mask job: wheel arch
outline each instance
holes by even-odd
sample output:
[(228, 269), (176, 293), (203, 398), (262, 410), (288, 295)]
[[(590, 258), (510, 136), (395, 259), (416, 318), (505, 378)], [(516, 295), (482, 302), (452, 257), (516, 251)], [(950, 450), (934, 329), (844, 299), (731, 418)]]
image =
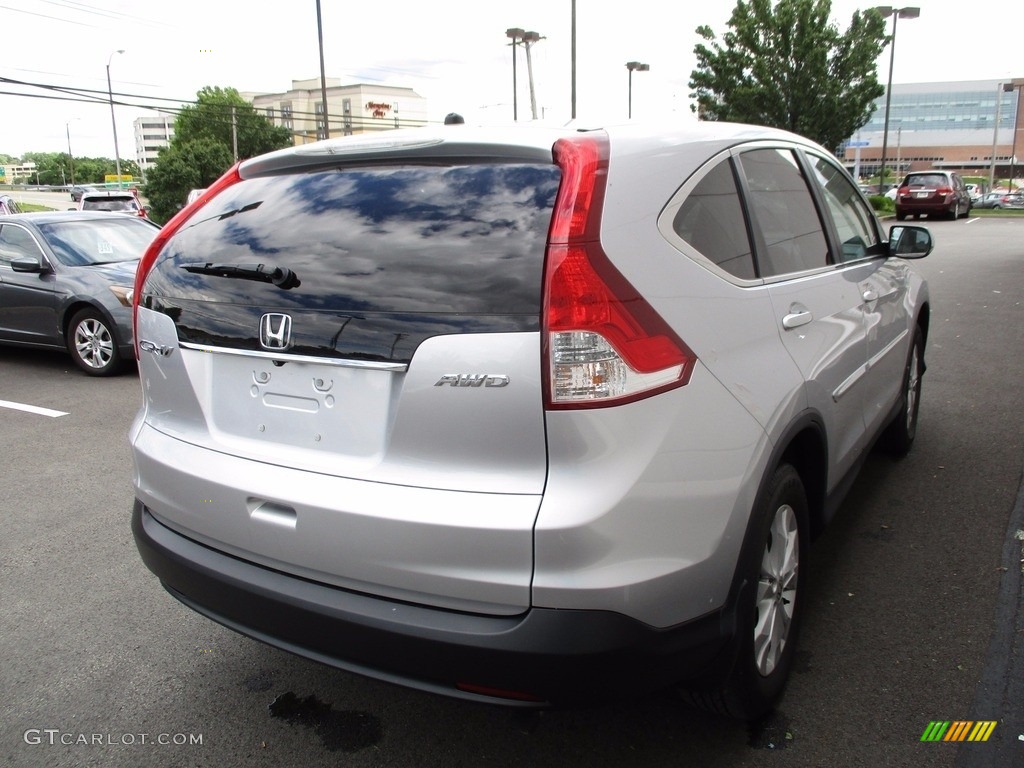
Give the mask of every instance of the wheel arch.
[(762, 546), (756, 535), (753, 511), (764, 503), (772, 479), (779, 466), (787, 463), (793, 466), (803, 483), (808, 509), (809, 538), (812, 542), (824, 527), (827, 517), (828, 448), (823, 418), (815, 411), (806, 411), (796, 418), (775, 444), (760, 480), (733, 573), (726, 610), (722, 614), (723, 632), (734, 633), (737, 625), (736, 609), (744, 590), (754, 588), (744, 578), (742, 565), (749, 559), (751, 548)]
[(62, 309), (60, 317), (60, 331), (63, 338), (67, 343), (69, 328), (71, 321), (80, 310), (87, 309), (91, 309), (97, 311), (104, 319), (108, 323), (112, 330), (117, 328), (116, 322), (108, 310), (99, 303), (82, 298), (72, 298), (67, 301)]

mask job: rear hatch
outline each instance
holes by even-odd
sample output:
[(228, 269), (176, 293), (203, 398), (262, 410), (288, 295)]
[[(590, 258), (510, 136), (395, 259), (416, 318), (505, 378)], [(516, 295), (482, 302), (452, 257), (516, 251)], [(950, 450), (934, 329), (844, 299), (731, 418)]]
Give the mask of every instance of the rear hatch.
[[(444, 571), (436, 591), (460, 592), (441, 583), (499, 566), (517, 596), (497, 590), (482, 602), (526, 605), (532, 564), (532, 528), (546, 475), (540, 339), (542, 278), (546, 240), (560, 175), (548, 149), (448, 151), (452, 157), (380, 152), (314, 162), (297, 154), (277, 158), (271, 171), (244, 178), (215, 196), (171, 236), (143, 281), (138, 314), (145, 429), (162, 437), (136, 439), (137, 489), (160, 520), (202, 541), (254, 560), (338, 584), (386, 584), (400, 598)], [(210, 509), (180, 488), (180, 471), (228, 503)], [(174, 463), (161, 461), (159, 439), (186, 444)], [(246, 476), (223, 478), (211, 476), (224, 455), (235, 463), (217, 470)], [(382, 571), (380, 556), (390, 550), (405, 559)], [(264, 522), (282, 523), (287, 532), (267, 538)], [(308, 488), (325, 482), (325, 498), (310, 499)]]
[(953, 191), (948, 178), (940, 174), (919, 174), (908, 176), (899, 194), (900, 203), (907, 206), (922, 205), (933, 205), (945, 203)]

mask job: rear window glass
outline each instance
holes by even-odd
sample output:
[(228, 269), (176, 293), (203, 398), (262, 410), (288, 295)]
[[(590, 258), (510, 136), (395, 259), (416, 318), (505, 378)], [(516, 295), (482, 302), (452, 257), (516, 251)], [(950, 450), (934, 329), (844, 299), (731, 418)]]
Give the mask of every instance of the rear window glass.
[(260, 350), (259, 328), (263, 313), (286, 313), (293, 319), (293, 354), (407, 362), (421, 342), (436, 335), (535, 332), (540, 329), (542, 277), (547, 236), (561, 172), (554, 164), (472, 163), (460, 165), (363, 167), (246, 180), (231, 187), (198, 212), (192, 222), (171, 238), (146, 282), (141, 300), (145, 306), (174, 318), (180, 341), (245, 350)]
[[(186, 298), (201, 294), (223, 302), (263, 302), (279, 307), (319, 308), (341, 311), (496, 313), (538, 313), (547, 232), (560, 175), (555, 165), (505, 164), (474, 164), (455, 166), (371, 167), (254, 179), (232, 186), (199, 213), (196, 222), (181, 231), (171, 240), (147, 286), (147, 293)], [(204, 265), (253, 267), (262, 264), (265, 268), (290, 270), (294, 277), (288, 288), (248, 277), (222, 277)]]
[(934, 188), (935, 187), (951, 187), (952, 183), (950, 179), (941, 174), (917, 174), (913, 175), (908, 175), (904, 185)]

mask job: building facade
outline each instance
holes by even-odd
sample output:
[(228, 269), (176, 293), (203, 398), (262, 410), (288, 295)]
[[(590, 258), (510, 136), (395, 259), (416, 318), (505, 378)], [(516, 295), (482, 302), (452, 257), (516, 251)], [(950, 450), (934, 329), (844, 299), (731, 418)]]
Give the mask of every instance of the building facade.
[(326, 138), (400, 128), (424, 126), (427, 120), (427, 101), (411, 89), (391, 86), (359, 84), (342, 85), (338, 78), (326, 78), (327, 112), (325, 117), (320, 78), (292, 81), (292, 88), (286, 92), (263, 94), (247, 93), (242, 95), (252, 103), (255, 109), (274, 125), (287, 127), (292, 132), (295, 144), (302, 144)]
[(979, 176), (1009, 177), (1012, 166), (1014, 178), (1020, 178), (1024, 171), (1015, 155), (1024, 151), (1024, 101), (1021, 97), (1024, 78), (1003, 81), (992, 80), (892, 85), (887, 139), (885, 139), (885, 95), (877, 99), (871, 120), (843, 147), (841, 157), (852, 172), (863, 177), (876, 175), (880, 169), (884, 143), (886, 168), (893, 169), (897, 178), (908, 171), (938, 168)]
[(174, 135), (174, 126), (176, 115), (161, 113), (155, 116), (138, 117), (134, 122), (134, 130), (136, 153), (136, 161), (144, 180), (147, 176), (148, 170), (155, 166), (160, 148), (169, 146), (171, 139)]

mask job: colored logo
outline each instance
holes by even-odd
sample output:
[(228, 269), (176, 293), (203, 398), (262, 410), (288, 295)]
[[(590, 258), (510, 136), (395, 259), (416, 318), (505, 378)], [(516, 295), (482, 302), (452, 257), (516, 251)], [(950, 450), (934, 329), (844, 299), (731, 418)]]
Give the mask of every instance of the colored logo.
[(953, 742), (981, 742), (988, 741), (998, 721), (933, 721), (928, 724), (921, 737), (921, 742), (936, 742), (940, 741)]

